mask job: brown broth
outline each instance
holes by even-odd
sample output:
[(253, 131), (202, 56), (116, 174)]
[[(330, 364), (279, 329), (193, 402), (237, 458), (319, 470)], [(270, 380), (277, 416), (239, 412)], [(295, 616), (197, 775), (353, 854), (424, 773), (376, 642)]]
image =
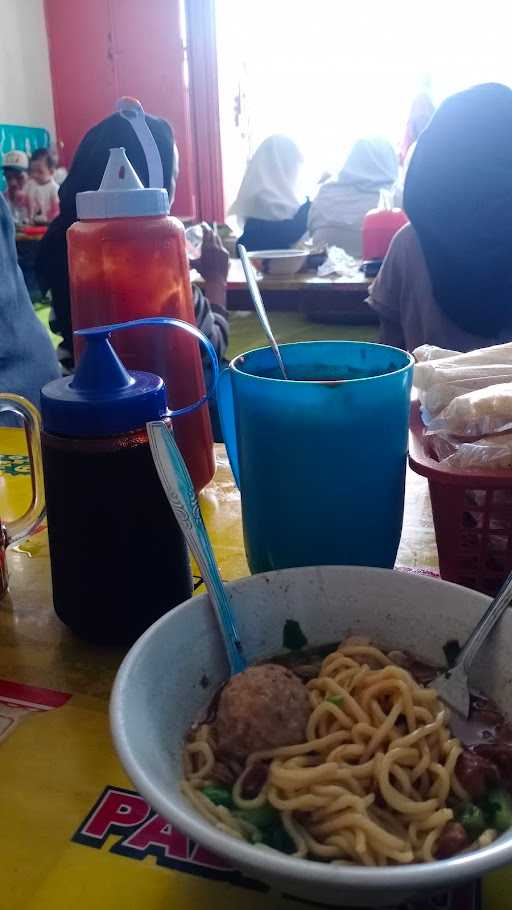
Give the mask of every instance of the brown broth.
[[(326, 364), (312, 364), (309, 369), (301, 365), (285, 364), (286, 373), (289, 380), (296, 381), (315, 382), (326, 384), (345, 382), (351, 380), (373, 378), (396, 372), (399, 367), (391, 361), (387, 367), (377, 370), (372, 370), (348, 366), (338, 366)], [(283, 379), (280, 368), (276, 366), (258, 370), (244, 369), (247, 374), (265, 378), (279, 380)]]

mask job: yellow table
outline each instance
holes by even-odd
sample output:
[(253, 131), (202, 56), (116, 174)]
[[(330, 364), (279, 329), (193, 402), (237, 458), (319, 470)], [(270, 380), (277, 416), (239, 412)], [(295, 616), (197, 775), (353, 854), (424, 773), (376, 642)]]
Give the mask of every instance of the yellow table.
[[(134, 791), (113, 750), (109, 733), (107, 707), (112, 680), (123, 654), (122, 649), (93, 647), (76, 639), (58, 620), (52, 609), (47, 537), (45, 530), (9, 550), (10, 591), (0, 604), (0, 831), (1, 859), (0, 910), (83, 910), (97, 905), (102, 910), (142, 907), (146, 910), (219, 908), (234, 909), (243, 901), (245, 910), (293, 910), (303, 904), (275, 894), (262, 893), (157, 818)], [(202, 508), (225, 580), (248, 574), (242, 542), (239, 497), (222, 447), (217, 447), (217, 474), (202, 496)], [(424, 480), (411, 474), (408, 478), (403, 540), (398, 555), (398, 565), (436, 571), (436, 554), (427, 488)], [(0, 514), (6, 519), (22, 512), (30, 495), (23, 433), (17, 429), (0, 431)], [(484, 883), (485, 910), (512, 910), (512, 878), (507, 871), (490, 876)], [(471, 910), (464, 902), (459, 910)]]

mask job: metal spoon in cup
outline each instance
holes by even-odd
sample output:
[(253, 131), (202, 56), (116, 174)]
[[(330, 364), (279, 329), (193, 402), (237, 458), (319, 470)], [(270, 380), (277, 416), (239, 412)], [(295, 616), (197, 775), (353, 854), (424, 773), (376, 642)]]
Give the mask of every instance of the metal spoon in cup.
[(238, 251), (254, 306), (262, 327), (268, 339), (277, 360), (283, 379), (288, 379), (280, 351), (270, 325), (266, 311), (256, 279), (253, 267), (246, 250), (243, 244), (238, 244)]

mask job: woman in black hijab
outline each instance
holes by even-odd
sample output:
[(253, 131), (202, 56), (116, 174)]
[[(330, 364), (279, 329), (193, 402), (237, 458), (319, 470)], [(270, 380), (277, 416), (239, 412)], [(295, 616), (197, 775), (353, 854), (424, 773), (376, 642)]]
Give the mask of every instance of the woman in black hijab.
[[(38, 249), (36, 268), (43, 292), (51, 290), (55, 318), (50, 321), (52, 329), (63, 336), (63, 342), (59, 350), (59, 358), (64, 368), (70, 370), (74, 367), (66, 231), (76, 220), (76, 193), (99, 189), (108, 160), (110, 148), (122, 146), (145, 188), (150, 184), (145, 154), (131, 125), (121, 114), (115, 113), (90, 129), (83, 138), (75, 154), (68, 176), (59, 189), (60, 214), (51, 224)], [(194, 260), (194, 267), (201, 271), (205, 280), (205, 293), (210, 295), (210, 304), (198, 288), (194, 288), (194, 301), (197, 325), (213, 343), (220, 359), (227, 348), (229, 330), (225, 305), (225, 291), (228, 262), (228, 255), (212, 232), (205, 230), (201, 260)], [(172, 206), (178, 167), (178, 156), (172, 129), (166, 121), (146, 114), (145, 118), (157, 145), (162, 163), (164, 184)]]
[(404, 208), (411, 222), (396, 235), (370, 295), (370, 302), (380, 315), (383, 330), (382, 340), (413, 349), (420, 344), (427, 343), (462, 351), (512, 339), (512, 91), (501, 84), (479, 85), (450, 97), (441, 105), (420, 137), (407, 174), (404, 195)]

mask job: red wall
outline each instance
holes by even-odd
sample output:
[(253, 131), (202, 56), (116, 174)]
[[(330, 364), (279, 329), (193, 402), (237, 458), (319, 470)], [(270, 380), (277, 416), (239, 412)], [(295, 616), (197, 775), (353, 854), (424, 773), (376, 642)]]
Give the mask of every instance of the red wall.
[(198, 206), (202, 219), (211, 222), (224, 220), (224, 201), (220, 131), (215, 9), (215, 0), (186, 0), (186, 11), (188, 40), (187, 49), (189, 64), (193, 150), (196, 169), (195, 178)]
[(88, 0), (78, 3), (67, 0), (45, 0), (57, 133), (58, 139), (64, 143), (63, 158), (68, 165), (80, 140), (90, 127), (114, 111), (117, 98), (124, 95), (136, 96), (150, 114), (166, 118), (173, 125), (180, 156), (180, 171), (173, 211), (182, 218), (195, 218), (198, 214), (195, 186), (197, 173), (192, 144), (189, 94), (186, 79), (184, 41), (184, 16), (179, 0)]

